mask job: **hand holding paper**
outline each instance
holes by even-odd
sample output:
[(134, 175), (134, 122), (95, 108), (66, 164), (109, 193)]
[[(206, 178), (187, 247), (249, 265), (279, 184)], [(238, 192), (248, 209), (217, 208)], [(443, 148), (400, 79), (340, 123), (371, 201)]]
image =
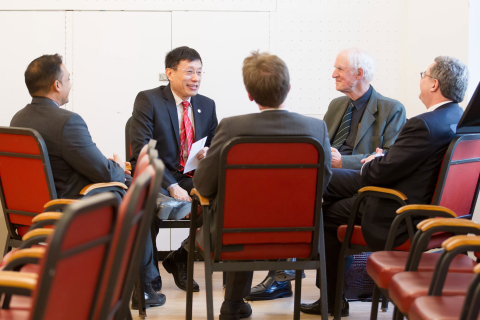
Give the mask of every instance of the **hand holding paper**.
[(189, 153), (184, 170), (184, 173), (187, 173), (196, 169), (200, 160), (196, 157), (197, 153), (204, 148), (206, 141), (207, 137), (204, 137), (204, 138), (195, 142), (192, 146)]

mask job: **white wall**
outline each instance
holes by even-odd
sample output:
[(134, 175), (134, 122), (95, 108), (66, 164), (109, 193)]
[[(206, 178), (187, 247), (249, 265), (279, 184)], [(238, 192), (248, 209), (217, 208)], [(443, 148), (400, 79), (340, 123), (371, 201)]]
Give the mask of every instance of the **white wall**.
[[(23, 72), (30, 61), (42, 54), (58, 52), (64, 56), (66, 65), (72, 74), (73, 88), (67, 108), (81, 114), (86, 121), (94, 140), (105, 155), (110, 156), (115, 151), (124, 157), (124, 125), (131, 113), (135, 96), (139, 91), (166, 84), (158, 80), (158, 74), (164, 71), (164, 54), (176, 46), (186, 45), (196, 48), (203, 58), (205, 75), (199, 92), (216, 100), (218, 118), (247, 113), (256, 112), (255, 105), (248, 101), (241, 77), (242, 60), (253, 50), (270, 51), (285, 60), (290, 69), (292, 88), (287, 104), (294, 111), (321, 119), (331, 99), (340, 95), (335, 89), (331, 76), (336, 55), (343, 48), (360, 46), (371, 52), (377, 59), (377, 70), (372, 84), (382, 94), (399, 100), (406, 106), (408, 118), (425, 111), (418, 97), (419, 74), (439, 55), (454, 55), (470, 65), (471, 75), (470, 96), (480, 78), (480, 21), (480, 0), (369, 0), (310, 1), (306, 0), (143, 0), (104, 1), (84, 0), (18, 0), (14, 1), (0, 1), (0, 93), (2, 97), (0, 125), (7, 126), (12, 116), (30, 101), (23, 79)], [(175, 249), (187, 232), (163, 230), (158, 239), (160, 250)]]

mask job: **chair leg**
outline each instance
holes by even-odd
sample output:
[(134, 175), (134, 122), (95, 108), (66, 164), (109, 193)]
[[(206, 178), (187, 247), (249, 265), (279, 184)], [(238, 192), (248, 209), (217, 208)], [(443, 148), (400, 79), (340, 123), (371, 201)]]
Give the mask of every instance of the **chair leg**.
[(295, 286), (294, 307), (294, 320), (300, 320), (300, 310), (301, 294), (302, 274), (302, 270), (296, 270), (295, 277)]
[(345, 253), (346, 249), (343, 247), (346, 245), (343, 245), (342, 248), (340, 255), (338, 266), (337, 276), (336, 289), (335, 301), (334, 316), (334, 320), (340, 320), (341, 318), (341, 309), (343, 304), (342, 301), (343, 290), (345, 273), (345, 262), (346, 258)]
[(388, 303), (389, 301), (387, 296), (383, 294), (382, 295), (382, 300), (381, 311), (383, 312), (387, 312), (388, 310)]
[(7, 236), (5, 243), (5, 247), (4, 249), (3, 256), (4, 256), (13, 249), (12, 248), (10, 245), (10, 236), (8, 233)]
[(377, 320), (378, 311), (378, 307), (380, 295), (381, 294), (380, 290), (377, 285), (374, 285), (374, 289), (372, 297), (371, 313), (370, 320)]
[[(320, 274), (320, 294), (321, 292), (320, 298), (321, 306), (322, 310), (328, 310), (328, 304), (327, 285), (326, 268), (325, 245), (324, 231), (323, 215), (323, 211), (322, 209), (321, 214), (319, 228), (321, 230), (319, 234), (319, 246), (318, 250), (319, 252)], [(328, 312), (322, 312), (321, 316), (322, 320), (328, 320)]]
[(404, 317), (401, 311), (395, 306), (393, 316), (393, 320), (403, 320)]
[(214, 320), (213, 299), (212, 273), (211, 266), (211, 259), (210, 261), (209, 256), (205, 255), (205, 278), (206, 292), (207, 314), (207, 319), (210, 320)]
[[(193, 300), (193, 287), (194, 265), (195, 252), (196, 232), (196, 216), (190, 220), (189, 247), (187, 265), (187, 287), (186, 316), (186, 320), (192, 320)], [(195, 199), (192, 204), (192, 211), (198, 204)]]
[(143, 319), (147, 316), (146, 312), (145, 297), (144, 293), (145, 291), (144, 284), (144, 280), (142, 276), (143, 274), (141, 271), (140, 274), (137, 278), (136, 289), (137, 293), (139, 316), (142, 320)]

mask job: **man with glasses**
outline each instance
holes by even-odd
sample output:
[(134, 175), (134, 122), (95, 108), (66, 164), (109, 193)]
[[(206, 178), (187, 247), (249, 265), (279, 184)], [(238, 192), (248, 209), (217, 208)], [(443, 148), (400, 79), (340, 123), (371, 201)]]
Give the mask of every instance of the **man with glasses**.
[[(202, 69), (203, 65), (200, 55), (196, 50), (185, 46), (176, 48), (167, 53), (165, 60), (166, 75), (169, 81), (168, 85), (140, 92), (135, 99), (130, 128), (132, 155), (131, 164), (134, 169), (141, 149), (151, 139), (157, 139), (156, 147), (160, 158), (164, 163), (166, 168), (162, 185), (162, 194), (183, 201), (191, 201), (189, 194), (193, 186), (192, 177), (195, 172), (184, 172), (184, 167), (189, 157), (195, 157), (201, 161), (205, 157), (215, 132), (217, 121), (215, 104), (213, 100), (198, 94), (203, 73)], [(178, 250), (169, 254), (163, 262), (164, 267), (168, 272), (173, 274), (176, 285), (182, 290), (186, 290), (186, 271), (187, 251), (186, 240)], [(190, 155), (190, 149), (193, 143), (206, 137), (205, 147), (196, 154)], [(155, 289), (160, 290), (162, 280), (158, 279), (154, 283)], [(194, 291), (199, 291), (198, 284), (194, 283)]]
[[(327, 285), (328, 313), (332, 313), (335, 302), (335, 288), (337, 276), (337, 265), (342, 244), (337, 237), (337, 228), (348, 223), (351, 210), (359, 189), (365, 186), (377, 186), (398, 190), (407, 196), (409, 204), (427, 204), (431, 203), (442, 162), (448, 147), (455, 135), (450, 126), (457, 124), (463, 113), (462, 108), (458, 105), (464, 98), (468, 83), (468, 69), (459, 59), (439, 55), (426, 71), (421, 73), (419, 98), (426, 107), (426, 112), (408, 120), (386, 154), (380, 148), (377, 153), (363, 160), (361, 170), (332, 169), (332, 177), (323, 196), (322, 208), (324, 215)], [(364, 238), (368, 246), (374, 250), (383, 250), (390, 227), (397, 214), (398, 205), (394, 200), (368, 197), (360, 208), (354, 224), (361, 225)], [(398, 230), (393, 247), (401, 245), (408, 239), (407, 227), (403, 225)], [(317, 301), (312, 304), (302, 304), (300, 310), (305, 313), (321, 314), (320, 303)], [(342, 305), (342, 316), (347, 316), (349, 312), (349, 305), (343, 298)], [(413, 223), (418, 223), (420, 219), (415, 219)]]

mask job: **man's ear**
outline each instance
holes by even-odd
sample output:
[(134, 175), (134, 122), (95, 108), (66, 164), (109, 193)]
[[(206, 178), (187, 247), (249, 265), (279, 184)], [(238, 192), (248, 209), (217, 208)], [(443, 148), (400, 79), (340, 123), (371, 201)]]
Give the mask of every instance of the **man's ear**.
[(432, 82), (432, 86), (430, 90), (432, 92), (437, 92), (435, 91), (439, 90), (439, 81), (436, 79), (431, 79), (433, 80)]
[(289, 84), (289, 87), (288, 92), (290, 92), (291, 88), (291, 84)]
[(361, 68), (360, 67), (357, 71), (357, 80), (361, 80), (364, 76), (364, 70)]
[(249, 100), (251, 101), (255, 101), (254, 100), (250, 93), (247, 92)]
[(60, 92), (60, 86), (61, 84), (59, 80), (55, 80), (53, 84), (52, 83), (52, 87), (53, 91)]
[(166, 74), (167, 78), (170, 82), (171, 79), (171, 76), (173, 72), (173, 69), (169, 68), (166, 69)]

